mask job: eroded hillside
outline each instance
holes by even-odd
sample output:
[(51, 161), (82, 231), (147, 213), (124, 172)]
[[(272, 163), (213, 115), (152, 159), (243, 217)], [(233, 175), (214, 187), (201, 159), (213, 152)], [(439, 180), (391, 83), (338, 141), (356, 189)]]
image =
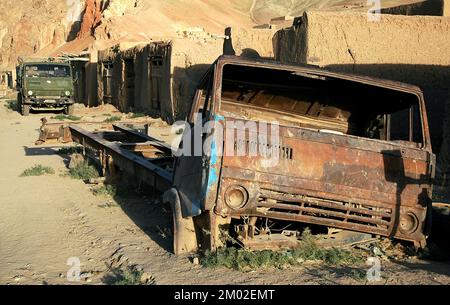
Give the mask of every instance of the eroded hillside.
[(72, 23), (67, 21), (67, 7), (65, 1), (55, 0), (23, 0), (19, 1), (9, 0), (2, 0), (0, 3), (0, 67), (10, 67), (15, 64), (17, 56), (33, 54), (45, 47), (52, 45), (56, 47), (64, 43), (68, 37), (71, 30)]
[[(86, 48), (95, 42), (98, 48), (109, 43), (125, 40), (140, 41), (171, 37), (186, 29), (193, 28), (201, 28), (211, 33), (220, 35), (226, 26), (246, 28), (269, 22), (271, 18), (288, 15), (296, 16), (308, 9), (346, 9), (364, 6), (365, 1), (336, 0), (181, 0), (164, 1), (144, 0), (28, 0), (15, 1), (11, 0), (1, 0), (0, 5), (0, 67), (13, 68), (18, 56), (35, 54), (46, 56), (60, 50), (77, 52)], [(80, 22), (73, 22), (78, 18), (74, 5), (78, 2), (81, 8)], [(383, 1), (388, 5), (392, 5), (393, 1)], [(64, 44), (69, 41), (73, 42), (65, 47)], [(410, 1), (415, 0), (395, 1), (395, 3)]]

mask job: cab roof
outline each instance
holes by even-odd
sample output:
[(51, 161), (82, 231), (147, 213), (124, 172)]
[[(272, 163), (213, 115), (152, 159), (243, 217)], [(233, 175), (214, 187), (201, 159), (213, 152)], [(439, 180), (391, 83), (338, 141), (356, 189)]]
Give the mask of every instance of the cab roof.
[(315, 75), (351, 81), (383, 88), (395, 90), (418, 95), (422, 95), (422, 90), (417, 86), (401, 82), (355, 74), (340, 72), (334, 72), (327, 69), (315, 66), (303, 64), (286, 64), (274, 60), (262, 59), (256, 59), (236, 56), (222, 55), (215, 62), (220, 65), (232, 64), (256, 67), (262, 67), (298, 72)]
[(71, 65), (67, 62), (47, 62), (43, 61), (45, 62), (24, 62), (23, 64), (24, 66), (33, 65), (62, 65), (69, 66)]

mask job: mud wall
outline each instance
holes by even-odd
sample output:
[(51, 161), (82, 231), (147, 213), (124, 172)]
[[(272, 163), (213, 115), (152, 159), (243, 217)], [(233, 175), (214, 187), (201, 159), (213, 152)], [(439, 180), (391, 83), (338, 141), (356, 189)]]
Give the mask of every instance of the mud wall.
[(294, 27), (279, 31), (273, 38), (276, 59), (284, 62), (313, 64), (337, 71), (351, 72), (400, 81), (417, 85), (423, 89), (426, 100), (432, 140), (433, 149), (438, 156), (438, 180), (445, 176), (446, 166), (444, 162), (450, 152), (449, 142), (450, 134), (448, 126), (444, 126), (444, 119), (450, 115), (449, 111), (445, 113), (445, 106), (450, 90), (450, 57), (443, 54), (450, 54), (450, 18), (429, 16), (411, 16), (383, 15), (379, 21), (369, 21), (366, 14), (352, 13), (309, 12), (299, 19)]
[[(219, 56), (223, 54), (223, 47), (224, 41), (223, 37), (200, 36), (194, 37), (190, 36), (186, 39), (174, 39), (173, 44), (171, 67), (172, 75), (171, 86), (172, 98), (174, 105), (174, 118), (178, 120), (183, 120), (186, 116), (190, 108), (197, 84), (210, 66)], [(272, 58), (274, 57), (272, 42), (272, 38), (276, 31), (271, 29), (257, 29), (247, 30), (233, 29), (231, 34), (233, 48), (237, 56)]]
[[(155, 116), (160, 116), (166, 119), (173, 119), (171, 114), (173, 113), (170, 95), (170, 57), (171, 44), (168, 42), (156, 42), (148, 44), (140, 44), (134, 47), (128, 49), (126, 44), (120, 44), (108, 49), (99, 52), (98, 59), (97, 79), (98, 87), (98, 101), (101, 103), (110, 103), (117, 107), (120, 111), (127, 112), (136, 112), (149, 114)], [(110, 82), (109, 89), (106, 90), (107, 82)]]

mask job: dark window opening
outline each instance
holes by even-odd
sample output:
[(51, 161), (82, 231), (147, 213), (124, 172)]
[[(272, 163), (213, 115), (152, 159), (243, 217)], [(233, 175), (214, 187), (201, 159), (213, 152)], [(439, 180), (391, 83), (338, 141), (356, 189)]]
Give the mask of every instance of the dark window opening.
[(10, 71), (8, 74), (8, 87), (12, 89), (13, 87), (13, 79), (12, 74)]
[(163, 56), (159, 55), (153, 55), (149, 57), (150, 61), (153, 66), (163, 66)]
[[(345, 134), (374, 139), (412, 142), (414, 146), (421, 147), (423, 141), (422, 124), (419, 105), (419, 98), (415, 95), (389, 89), (331, 77), (326, 77), (316, 74), (301, 73), (290, 71), (228, 64), (224, 66), (222, 84), (221, 111), (250, 120), (278, 121), (283, 125), (296, 126), (340, 134)], [(406, 117), (398, 117), (397, 113), (406, 113)], [(405, 124), (392, 123), (400, 121)]]
[(84, 62), (73, 62), (72, 65), (73, 80), (74, 86), (74, 97), (75, 101), (79, 103), (83, 103), (87, 102), (86, 78), (86, 67)]
[(418, 105), (414, 105), (409, 108), (405, 109), (392, 113), (387, 117), (390, 122), (390, 133), (388, 136), (391, 141), (413, 142), (417, 143), (421, 143), (422, 137), (421, 118)]
[(134, 60), (132, 59), (125, 59), (124, 64), (125, 62), (125, 69), (124, 73), (125, 79), (126, 95), (128, 110), (132, 110), (134, 107), (135, 91), (134, 93), (135, 87), (135, 77)]
[(34, 65), (26, 65), (25, 68), (25, 76), (33, 78), (34, 77), (68, 77), (71, 75), (70, 72), (70, 67), (65, 65), (53, 65), (38, 64)]

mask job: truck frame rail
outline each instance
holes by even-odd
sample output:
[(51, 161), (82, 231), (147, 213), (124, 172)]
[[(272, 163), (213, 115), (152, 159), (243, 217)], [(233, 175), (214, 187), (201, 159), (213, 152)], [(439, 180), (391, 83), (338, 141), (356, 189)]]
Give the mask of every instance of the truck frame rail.
[(114, 165), (131, 176), (136, 177), (142, 182), (158, 191), (164, 192), (170, 188), (172, 184), (172, 168), (173, 158), (171, 155), (171, 147), (160, 141), (126, 127), (117, 125), (113, 125), (114, 131), (90, 132), (78, 126), (70, 126), (70, 132), (73, 141), (82, 144), (85, 156), (87, 148), (94, 151), (98, 158), (104, 175), (111, 171), (111, 166)]

